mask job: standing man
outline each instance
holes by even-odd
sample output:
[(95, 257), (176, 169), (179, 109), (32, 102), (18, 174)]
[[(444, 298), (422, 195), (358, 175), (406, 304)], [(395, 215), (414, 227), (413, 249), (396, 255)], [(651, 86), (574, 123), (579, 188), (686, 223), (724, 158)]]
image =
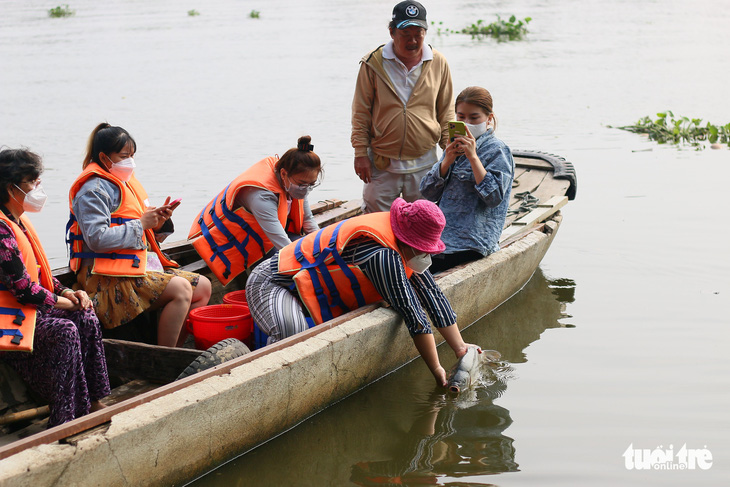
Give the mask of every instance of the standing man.
[(355, 153), (354, 164), (355, 172), (364, 183), (363, 196), (363, 212), (389, 211), (393, 201), (400, 195), (409, 203), (421, 197), (419, 189), (420, 181), (437, 160), (436, 143), (444, 148), (448, 141), (447, 122), (454, 119), (452, 82), (449, 68), (444, 56), (423, 42), (427, 31), (426, 10), (419, 2), (407, 0), (399, 3), (394, 7), (389, 28), (391, 41), (362, 57), (352, 107), (352, 131), (351, 140)]

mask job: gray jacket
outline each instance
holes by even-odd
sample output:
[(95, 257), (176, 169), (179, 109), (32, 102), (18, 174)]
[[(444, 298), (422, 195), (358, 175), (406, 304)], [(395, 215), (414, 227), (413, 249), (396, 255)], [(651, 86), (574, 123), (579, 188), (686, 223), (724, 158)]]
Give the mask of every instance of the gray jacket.
[[(132, 220), (117, 226), (111, 226), (111, 212), (121, 204), (121, 194), (117, 186), (112, 182), (100, 177), (91, 177), (82, 186), (72, 201), (73, 211), (77, 218), (81, 233), (84, 237), (83, 252), (109, 252), (122, 249), (140, 249), (145, 248), (143, 240), (144, 231), (140, 220)], [(91, 264), (91, 259), (84, 259), (82, 265)]]

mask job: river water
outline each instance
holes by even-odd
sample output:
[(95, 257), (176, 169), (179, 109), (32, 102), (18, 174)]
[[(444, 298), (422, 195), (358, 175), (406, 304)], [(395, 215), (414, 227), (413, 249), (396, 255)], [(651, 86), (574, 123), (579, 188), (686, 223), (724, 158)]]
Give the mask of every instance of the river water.
[[(726, 1), (637, 0), (500, 1), (427, 2), (428, 19), (454, 29), (494, 15), (532, 17), (527, 41), (504, 43), (430, 31), (426, 40), (449, 59), (456, 93), (468, 85), (486, 86), (494, 97), (499, 136), (514, 149), (535, 149), (562, 155), (575, 164), (579, 177), (578, 198), (564, 209), (564, 222), (538, 273), (520, 294), (464, 332), (468, 339), (501, 352), (511, 365), (471, 397), (454, 399), (438, 394), (424, 365), (418, 360), (305, 422), (293, 430), (199, 479), (194, 485), (372, 485), (373, 479), (395, 478), (407, 485), (725, 485), (730, 475), (728, 348), (730, 251), (725, 206), (730, 163), (729, 149), (698, 151), (658, 145), (637, 135), (609, 128), (664, 110), (721, 124), (730, 122), (729, 74), (730, 16)], [(29, 147), (43, 154), (46, 167), (43, 179), (50, 200), (43, 212), (32, 217), (55, 267), (66, 262), (62, 234), (67, 216), (67, 189), (79, 170), (88, 134), (102, 120), (127, 128), (138, 141), (138, 174), (155, 204), (168, 195), (184, 198), (175, 218), (181, 240), (199, 209), (222, 187), (251, 163), (294, 146), (298, 137), (308, 132), (325, 164), (326, 178), (312, 199), (357, 197), (361, 188), (353, 173), (349, 133), (350, 104), (360, 56), (388, 39), (386, 27), (393, 1), (210, 0), (205, 2), (79, 0), (70, 4), (76, 16), (59, 19), (48, 18), (49, 1), (0, 1), (0, 145)], [(624, 454), (630, 449), (680, 451), (683, 445), (692, 453), (712, 456), (712, 467), (677, 470), (627, 469)], [(441, 349), (444, 364), (454, 359)]]

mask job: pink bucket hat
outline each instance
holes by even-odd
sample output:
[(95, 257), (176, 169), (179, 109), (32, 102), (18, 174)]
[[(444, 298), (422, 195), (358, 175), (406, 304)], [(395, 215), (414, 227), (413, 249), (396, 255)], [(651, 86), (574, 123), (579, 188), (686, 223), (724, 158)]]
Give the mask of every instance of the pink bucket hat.
[(404, 243), (417, 250), (431, 254), (442, 253), (445, 249), (445, 244), (439, 239), (446, 224), (444, 215), (438, 206), (432, 202), (422, 199), (409, 203), (399, 197), (393, 203), (390, 210), (390, 220), (392, 229), (396, 237)]

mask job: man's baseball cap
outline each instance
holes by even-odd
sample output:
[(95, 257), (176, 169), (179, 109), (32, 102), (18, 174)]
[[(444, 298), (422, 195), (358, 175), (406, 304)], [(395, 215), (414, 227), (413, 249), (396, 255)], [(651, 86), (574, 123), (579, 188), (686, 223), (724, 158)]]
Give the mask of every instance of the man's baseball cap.
[(395, 22), (398, 29), (404, 29), (411, 26), (415, 26), (428, 29), (428, 25), (426, 21), (426, 9), (419, 2), (407, 0), (399, 3), (393, 8), (392, 19)]

